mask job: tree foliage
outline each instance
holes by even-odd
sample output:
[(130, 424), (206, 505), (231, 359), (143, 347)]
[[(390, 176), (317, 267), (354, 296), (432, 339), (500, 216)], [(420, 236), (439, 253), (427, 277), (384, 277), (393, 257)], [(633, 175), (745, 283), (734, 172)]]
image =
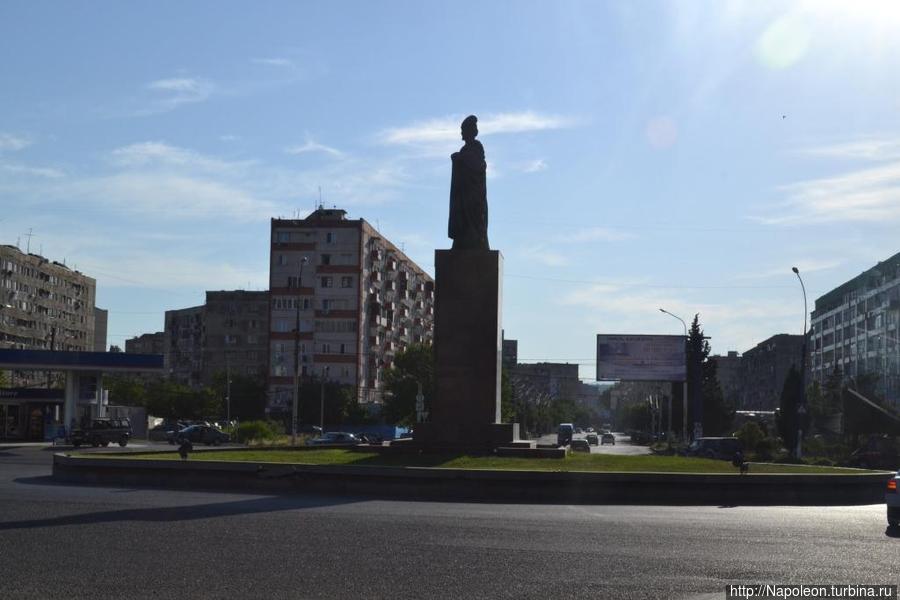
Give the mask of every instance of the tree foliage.
[(397, 354), (390, 368), (385, 372), (384, 377), (387, 390), (382, 415), (386, 422), (409, 426), (416, 422), (416, 398), (420, 383), (424, 399), (425, 411), (430, 411), (431, 401), (434, 395), (434, 354), (432, 344), (413, 344)]

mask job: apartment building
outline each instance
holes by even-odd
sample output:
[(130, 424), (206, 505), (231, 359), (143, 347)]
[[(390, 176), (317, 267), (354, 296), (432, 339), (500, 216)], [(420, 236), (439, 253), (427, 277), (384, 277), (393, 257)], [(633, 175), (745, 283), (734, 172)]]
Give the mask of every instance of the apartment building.
[(141, 335), (125, 340), (125, 352), (139, 354), (165, 354), (165, 332), (156, 332)]
[(95, 335), (95, 280), (60, 263), (35, 254), (26, 253), (11, 245), (1, 245), (0, 250), (0, 348), (94, 351)]
[(348, 219), (345, 210), (320, 208), (303, 219), (271, 219), (269, 342), (269, 412), (289, 412), (292, 400), (294, 375), (299, 365), (300, 379), (323, 378), (353, 387), (360, 402), (381, 402), (384, 369), (389, 368), (396, 353), (411, 344), (431, 341), (433, 324), (433, 279), (394, 245), (363, 219)]
[(900, 252), (816, 299), (811, 318), (809, 353), (810, 373), (812, 378), (822, 384), (837, 367), (845, 377), (855, 377), (865, 374), (876, 376), (878, 393), (896, 408), (900, 407), (900, 345), (898, 327), (900, 319)]
[(268, 364), (268, 339), (269, 295), (268, 291), (207, 291), (204, 309), (204, 322), (205, 330), (202, 360), (202, 379), (205, 384), (211, 384), (216, 375), (227, 372), (236, 375), (265, 378)]
[[(146, 334), (132, 340), (131, 348), (148, 347), (153, 350), (161, 335), (163, 339), (162, 347), (167, 375), (176, 382), (192, 387), (210, 386), (217, 376), (229, 372), (235, 375), (253, 376), (265, 378), (268, 362), (268, 323), (269, 293), (265, 291), (207, 291), (204, 305), (183, 309), (167, 311), (165, 317), (165, 331), (161, 334)], [(128, 343), (125, 350), (130, 352)]]
[(740, 389), (736, 409), (741, 410), (756, 410), (771, 411), (778, 407), (785, 380), (791, 367), (801, 368), (803, 335), (777, 334), (761, 342), (741, 355), (740, 378)]

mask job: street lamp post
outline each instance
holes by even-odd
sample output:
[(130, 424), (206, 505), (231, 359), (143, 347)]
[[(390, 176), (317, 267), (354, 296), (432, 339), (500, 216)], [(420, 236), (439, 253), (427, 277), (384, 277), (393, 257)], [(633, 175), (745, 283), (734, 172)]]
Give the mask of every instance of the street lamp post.
[[(683, 416), (682, 441), (686, 443), (688, 438), (687, 437), (688, 393), (687, 370), (687, 349), (686, 347), (685, 358), (685, 379), (683, 382)], [(663, 313), (664, 313), (679, 320), (683, 324), (684, 332), (685, 344), (687, 344), (688, 336), (688, 331), (686, 323), (683, 319), (672, 313), (662, 308), (658, 309)], [(670, 408), (670, 423), (671, 421), (671, 406)]]
[(225, 395), (226, 403), (226, 422), (230, 427), (231, 421), (230, 415), (231, 385), (229, 354), (228, 350), (225, 350), (226, 374), (226, 391)]
[(803, 429), (802, 420), (806, 413), (806, 389), (805, 384), (807, 346), (806, 348), (807, 334), (807, 316), (808, 312), (806, 291), (804, 283), (796, 266), (791, 268), (800, 282), (803, 294), (804, 306), (804, 316), (802, 348), (802, 352), (800, 364), (801, 390), (800, 401), (797, 410), (797, 414), (798, 436), (796, 448), (796, 455), (798, 459), (802, 457), (802, 447)]
[(323, 366), (321, 383), (320, 384), (320, 428), (323, 435), (325, 431), (324, 424), (324, 406), (325, 390), (324, 385), (329, 372), (330, 366)]
[(300, 342), (300, 320), (302, 280), (302, 275), (303, 267), (308, 261), (308, 257), (302, 257), (299, 266), (299, 271), (297, 283), (296, 314), (294, 360), (295, 365), (293, 387), (291, 441), (292, 445), (296, 445), (298, 425), (298, 411), (300, 376), (300, 354), (299, 350)]

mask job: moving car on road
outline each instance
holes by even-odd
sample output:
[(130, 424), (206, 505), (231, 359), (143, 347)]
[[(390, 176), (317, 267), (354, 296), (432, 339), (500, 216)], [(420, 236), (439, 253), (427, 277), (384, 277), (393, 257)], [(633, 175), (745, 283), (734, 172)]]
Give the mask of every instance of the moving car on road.
[(342, 432), (328, 432), (318, 438), (312, 439), (308, 441), (308, 445), (336, 445), (351, 446), (359, 444), (363, 442), (356, 436), (354, 434)]
[(594, 433), (588, 433), (585, 437), (585, 438), (588, 442), (591, 445), (598, 445), (599, 443), (599, 437)]
[(126, 446), (132, 434), (131, 425), (129, 419), (93, 419), (89, 426), (75, 429), (71, 432), (70, 441), (73, 446), (79, 447), (83, 444), (89, 444), (94, 447), (107, 446), (111, 443), (117, 443), (122, 447)]
[(885, 496), (887, 507), (887, 518), (889, 526), (896, 528), (900, 527), (900, 491), (898, 491), (898, 484), (900, 484), (900, 470), (894, 478), (888, 481)]
[(586, 439), (573, 439), (570, 443), (570, 447), (573, 452), (585, 452), (590, 453), (590, 445)]
[(601, 445), (610, 444), (615, 446), (615, 437), (611, 432), (606, 432), (601, 435)]
[(210, 425), (196, 424), (187, 427), (179, 431), (169, 443), (179, 445), (185, 441), (193, 443), (202, 443), (208, 445), (218, 445), (221, 443), (227, 443), (231, 441), (230, 435)]

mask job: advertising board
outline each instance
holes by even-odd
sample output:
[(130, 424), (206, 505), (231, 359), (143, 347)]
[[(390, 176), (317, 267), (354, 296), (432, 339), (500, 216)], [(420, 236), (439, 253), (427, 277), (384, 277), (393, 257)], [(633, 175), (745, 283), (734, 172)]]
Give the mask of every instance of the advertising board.
[(685, 340), (683, 336), (669, 335), (621, 335), (597, 334), (597, 380), (654, 381), (684, 381), (686, 377)]

